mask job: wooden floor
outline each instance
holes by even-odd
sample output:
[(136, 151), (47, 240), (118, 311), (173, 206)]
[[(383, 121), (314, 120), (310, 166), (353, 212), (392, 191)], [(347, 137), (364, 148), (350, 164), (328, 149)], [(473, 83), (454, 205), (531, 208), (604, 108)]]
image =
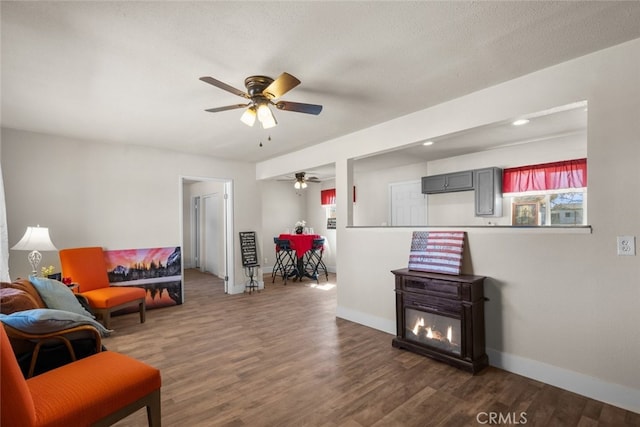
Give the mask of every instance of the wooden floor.
[[(491, 367), (474, 376), (441, 363), (391, 346), (391, 335), (335, 317), (336, 301), (335, 275), (317, 285), (310, 281), (271, 284), (271, 276), (265, 276), (266, 289), (254, 294), (225, 295), (221, 280), (189, 269), (185, 274), (185, 303), (179, 306), (148, 311), (146, 324), (139, 324), (135, 313), (113, 318), (112, 326), (117, 331), (103, 342), (108, 349), (124, 353), (158, 367), (162, 374), (162, 418), (164, 427), (225, 426), (460, 426), (489, 425), (490, 418), (502, 425), (554, 426), (640, 426), (640, 414), (636, 414), (535, 381)], [(145, 410), (141, 410), (115, 425), (120, 426), (147, 426)]]

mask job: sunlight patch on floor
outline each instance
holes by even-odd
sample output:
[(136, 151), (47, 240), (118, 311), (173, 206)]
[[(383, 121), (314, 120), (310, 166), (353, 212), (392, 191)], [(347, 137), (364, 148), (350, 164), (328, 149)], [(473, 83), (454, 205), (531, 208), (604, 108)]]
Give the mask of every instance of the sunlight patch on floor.
[(324, 285), (316, 284), (311, 284), (310, 287), (326, 291), (335, 288), (336, 285), (332, 284), (322, 284)]

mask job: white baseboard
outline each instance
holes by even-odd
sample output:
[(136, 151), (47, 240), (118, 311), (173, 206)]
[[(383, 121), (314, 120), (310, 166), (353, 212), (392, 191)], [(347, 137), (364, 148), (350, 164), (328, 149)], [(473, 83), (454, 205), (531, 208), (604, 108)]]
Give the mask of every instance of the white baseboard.
[(617, 384), (607, 382), (597, 378), (534, 360), (510, 354), (487, 348), (486, 351), (489, 357), (489, 365), (564, 389), (587, 397), (613, 405), (633, 412), (640, 413), (640, 390)]
[(396, 332), (396, 328), (395, 321), (390, 321), (387, 319), (367, 314), (344, 307), (338, 306), (336, 310), (336, 316), (343, 319), (347, 320), (385, 332), (395, 336)]
[[(604, 402), (640, 414), (640, 390), (609, 382), (583, 374), (534, 360), (498, 351), (494, 349), (488, 348), (486, 350), (490, 365), (529, 378), (585, 396), (589, 398)], [(336, 312), (337, 317), (357, 323), (394, 335), (396, 334), (396, 326), (394, 321), (374, 316), (344, 307), (338, 306)]]

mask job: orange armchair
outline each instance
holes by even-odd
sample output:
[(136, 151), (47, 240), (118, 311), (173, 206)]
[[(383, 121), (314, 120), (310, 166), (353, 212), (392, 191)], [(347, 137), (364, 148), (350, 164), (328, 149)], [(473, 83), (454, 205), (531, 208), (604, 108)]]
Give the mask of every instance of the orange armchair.
[(107, 426), (112, 424), (143, 407), (147, 409), (148, 426), (161, 427), (161, 405), (160, 398), (161, 378), (159, 370), (127, 356), (111, 351), (104, 351), (26, 380), (21, 372), (4, 327), (0, 326), (0, 394), (2, 398), (0, 402), (0, 425), (28, 427), (44, 426), (51, 427), (86, 426)]
[(146, 310), (145, 301), (146, 293), (144, 289), (136, 287), (126, 287), (110, 286), (102, 247), (86, 247), (82, 248), (64, 249), (59, 251), (62, 273), (63, 277), (70, 277), (79, 287), (78, 292), (87, 299), (88, 303), (100, 318), (105, 327), (109, 329), (111, 313), (131, 305), (139, 305), (140, 322), (144, 324)]

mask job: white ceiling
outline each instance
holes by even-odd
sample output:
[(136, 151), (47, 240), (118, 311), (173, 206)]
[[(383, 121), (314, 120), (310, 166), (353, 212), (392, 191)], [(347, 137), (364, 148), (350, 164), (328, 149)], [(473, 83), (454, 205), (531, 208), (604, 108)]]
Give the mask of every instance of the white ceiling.
[[(7, 127), (111, 143), (136, 144), (236, 160), (261, 161), (369, 127), (521, 75), (636, 38), (640, 38), (640, 2), (595, 1), (469, 2), (84, 2), (1, 2), (1, 125)], [(274, 110), (279, 125), (269, 131), (245, 126), (239, 119), (242, 109), (210, 114), (204, 109), (245, 102), (240, 98), (197, 79), (209, 75), (241, 90), (246, 76), (259, 74), (276, 77), (285, 70), (303, 81), (281, 99), (324, 105), (320, 116)]]

